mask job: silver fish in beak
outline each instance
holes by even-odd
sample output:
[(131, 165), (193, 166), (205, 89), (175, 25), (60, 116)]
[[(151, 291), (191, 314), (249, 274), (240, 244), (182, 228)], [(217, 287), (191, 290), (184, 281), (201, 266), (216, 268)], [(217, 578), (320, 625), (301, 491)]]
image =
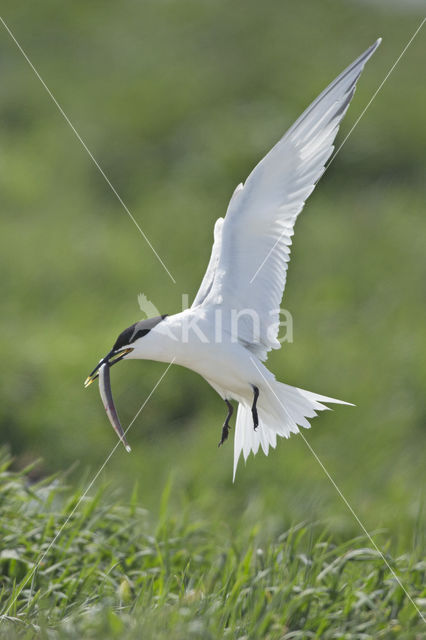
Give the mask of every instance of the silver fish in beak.
[(113, 349), (101, 360), (85, 381), (84, 386), (86, 388), (99, 377), (99, 389), (102, 401), (108, 417), (119, 438), (128, 452), (132, 450), (127, 441), (115, 407), (112, 395), (110, 379), (110, 367), (120, 361), (129, 353), (134, 349), (132, 348), (117, 349), (115, 344)]
[(110, 380), (110, 367), (121, 361), (134, 350), (134, 346), (129, 346), (145, 336), (160, 322), (166, 317), (166, 315), (160, 316), (146, 319), (138, 322), (125, 329), (118, 337), (109, 353), (99, 361), (97, 365), (85, 380), (84, 385), (85, 389), (89, 386), (99, 377), (99, 388), (102, 401), (108, 417), (114, 429), (128, 452), (132, 451), (127, 442), (114, 405), (111, 389)]
[(116, 410), (113, 399), (112, 394), (110, 380), (110, 365), (104, 362), (99, 369), (99, 389), (102, 401), (108, 417), (114, 429), (125, 448), (127, 452), (131, 452), (131, 448), (127, 441)]

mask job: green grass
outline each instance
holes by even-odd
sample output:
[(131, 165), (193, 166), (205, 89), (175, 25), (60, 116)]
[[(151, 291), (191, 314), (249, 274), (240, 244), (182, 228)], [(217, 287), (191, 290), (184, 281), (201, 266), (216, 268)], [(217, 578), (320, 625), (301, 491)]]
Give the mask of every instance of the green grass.
[[(381, 35), (384, 41), (364, 71), (336, 142), (340, 144), (414, 32), (424, 14), (413, 3), (348, 0), (234, 0), (74, 1), (59, 7), (51, 0), (28, 3), (3, 0), (1, 14), (175, 277), (173, 284), (97, 171), (4, 29), (0, 25), (0, 194), (1, 352), (3, 372), (0, 388), (0, 438), (14, 457), (11, 469), (2, 474), (0, 536), (3, 614), (19, 591), (9, 615), (21, 621), (0, 624), (6, 638), (33, 633), (31, 624), (39, 625), (46, 637), (122, 637), (185, 638), (331, 637), (335, 638), (422, 637), (417, 614), (367, 540), (357, 537), (363, 532), (300, 436), (279, 442), (276, 450), (241, 463), (232, 485), (232, 441), (217, 449), (225, 411), (222, 401), (203, 380), (185, 369), (172, 367), (130, 430), (131, 456), (119, 447), (92, 488), (75, 513), (28, 584), (24, 580), (116, 443), (95, 386), (84, 392), (82, 381), (124, 328), (141, 318), (136, 296), (142, 290), (164, 314), (181, 310), (181, 293), (195, 294), (205, 268), (215, 219), (224, 214), (231, 192), (309, 103), (350, 62)], [(283, 305), (294, 318), (294, 342), (271, 354), (267, 365), (284, 382), (357, 404), (318, 416), (305, 437), (415, 599), (421, 598), (420, 562), (423, 554), (426, 345), (424, 296), (426, 235), (424, 162), (426, 149), (424, 61), (426, 57), (426, 25), (395, 69), (321, 181), (297, 222)], [(166, 368), (161, 363), (127, 362), (112, 369), (113, 392), (123, 426), (128, 425)], [(15, 474), (39, 457), (43, 460), (27, 477)], [(34, 484), (55, 474), (62, 479)]]
[[(237, 530), (224, 520), (193, 518), (189, 501), (174, 516), (169, 504), (170, 484), (165, 487), (158, 520), (153, 522), (146, 510), (140, 508), (136, 491), (129, 501), (108, 497), (102, 489), (82, 499), (81, 491), (68, 492), (60, 479), (52, 479), (33, 485), (28, 484), (25, 474), (8, 471), (5, 458), (0, 475), (0, 536), (2, 543), (0, 558), (0, 636), (6, 638), (142, 638), (265, 638), (269, 639), (316, 638), (417, 638), (423, 628), (419, 615), (376, 550), (362, 537), (335, 541), (322, 523), (299, 524), (271, 537), (262, 530), (262, 522), (253, 523)], [(425, 605), (425, 563), (420, 560), (420, 546), (415, 546), (410, 554), (397, 555), (388, 547), (384, 549), (386, 558), (419, 608)], [(63, 525), (61, 535), (51, 543)]]

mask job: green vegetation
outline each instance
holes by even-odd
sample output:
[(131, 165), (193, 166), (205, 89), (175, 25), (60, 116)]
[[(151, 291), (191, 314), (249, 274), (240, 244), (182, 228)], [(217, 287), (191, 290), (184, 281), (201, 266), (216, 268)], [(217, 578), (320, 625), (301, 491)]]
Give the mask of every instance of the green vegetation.
[[(179, 311), (183, 292), (193, 297), (205, 269), (215, 219), (224, 213), (232, 190), (326, 84), (380, 35), (384, 41), (365, 71), (338, 138), (341, 142), (421, 21), (413, 3), (259, 0), (154, 0), (113, 2), (23, 3), (2, 2), (3, 17), (177, 281), (173, 284), (59, 113), (4, 28), (0, 24), (0, 197), (1, 347), (3, 374), (0, 389), (0, 438), (13, 456), (12, 475), (2, 475), (0, 535), (0, 580), (3, 612), (117, 442), (94, 386), (84, 392), (82, 381), (122, 330), (141, 317), (136, 295), (142, 290), (162, 313)], [(187, 370), (172, 367), (128, 433), (132, 454), (118, 448), (8, 614), (17, 620), (1, 622), (0, 633), (31, 635), (33, 623), (51, 637), (139, 637), (142, 624), (147, 637), (320, 638), (421, 637), (420, 619), (342, 500), (301, 438), (281, 441), (269, 457), (250, 458), (232, 485), (232, 441), (217, 449), (225, 407), (205, 382)], [(319, 416), (304, 435), (416, 602), (422, 597), (420, 577), (424, 521), (424, 450), (426, 349), (424, 296), (426, 93), (423, 70), (426, 51), (425, 25), (331, 166), (297, 223), (284, 303), (294, 319), (294, 342), (271, 354), (270, 367), (282, 381), (356, 403)], [(166, 368), (156, 362), (118, 364), (112, 371), (112, 387), (123, 426), (128, 425)], [(21, 477), (15, 474), (39, 457), (43, 462)], [(167, 504), (159, 505), (169, 485)]]
[[(168, 486), (163, 496), (159, 521), (153, 531), (147, 523), (148, 515), (140, 506), (135, 492), (129, 504), (108, 500), (100, 489), (93, 497), (83, 497), (79, 491), (64, 499), (62, 483), (48, 481), (28, 487), (22, 475), (7, 472), (4, 464), (0, 477), (0, 531), (3, 547), (0, 557), (2, 583), (0, 624), (5, 638), (121, 638), (171, 638), (196, 638), (245, 637), (249, 638), (366, 637), (414, 638), (421, 623), (417, 613), (377, 552), (361, 537), (336, 544), (329, 533), (314, 524), (292, 527), (272, 540), (263, 534), (261, 525), (236, 531), (231, 527), (223, 527), (213, 519), (199, 520), (193, 517), (189, 503), (177, 518), (169, 516)], [(386, 550), (386, 559), (400, 575), (418, 604), (422, 604), (421, 594), (425, 584), (425, 564), (418, 558), (418, 550), (395, 558)], [(63, 534), (51, 544), (51, 540), (63, 525)]]

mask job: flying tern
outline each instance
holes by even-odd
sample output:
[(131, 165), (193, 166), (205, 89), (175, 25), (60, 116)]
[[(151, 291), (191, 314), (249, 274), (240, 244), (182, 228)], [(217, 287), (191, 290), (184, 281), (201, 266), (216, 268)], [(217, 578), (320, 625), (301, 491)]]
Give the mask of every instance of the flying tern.
[(111, 393), (109, 371), (111, 366), (122, 360), (141, 359), (180, 364), (200, 374), (226, 402), (227, 412), (219, 446), (227, 439), (233, 410), (232, 400), (238, 402), (234, 442), (234, 479), (241, 452), (246, 460), (251, 451), (255, 455), (261, 446), (266, 456), (270, 446), (276, 448), (277, 436), (289, 437), (291, 433), (299, 433), (299, 427), (310, 428), (309, 420), (327, 408), (326, 403), (351, 404), (279, 382), (263, 363), (271, 349), (278, 349), (279, 309), (284, 290), (295, 222), (307, 199), (316, 186), (334, 149), (333, 142), (355, 91), (357, 81), (366, 63), (381, 43), (380, 38), (328, 86), (297, 120), (280, 140), (252, 171), (244, 184), (239, 184), (232, 195), (225, 218), (218, 218), (214, 228), (214, 241), (207, 269), (191, 308), (174, 315), (164, 315), (136, 322), (121, 333), (110, 351), (98, 364), (86, 380), (85, 387), (99, 376), (101, 396), (110, 421), (128, 451), (129, 447), (115, 409)]

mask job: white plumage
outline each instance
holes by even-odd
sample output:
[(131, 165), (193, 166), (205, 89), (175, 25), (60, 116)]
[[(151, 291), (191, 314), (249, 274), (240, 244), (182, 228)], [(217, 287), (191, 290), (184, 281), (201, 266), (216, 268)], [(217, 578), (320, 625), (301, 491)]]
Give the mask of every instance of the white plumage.
[[(239, 402), (234, 439), (234, 478), (240, 454), (246, 459), (252, 451), (255, 455), (260, 447), (267, 455), (270, 446), (276, 447), (277, 436), (289, 437), (291, 433), (298, 433), (299, 427), (310, 428), (309, 420), (327, 408), (324, 403), (346, 403), (278, 382), (262, 361), (266, 360), (268, 351), (278, 348), (279, 309), (286, 281), (291, 242), (297, 217), (322, 174), (333, 151), (333, 143), (341, 121), (353, 96), (357, 81), (366, 63), (380, 43), (380, 39), (329, 85), (253, 170), (244, 184), (240, 184), (233, 193), (225, 217), (217, 220), (214, 230), (214, 241), (209, 264), (192, 307), (179, 314), (137, 323), (122, 332), (110, 353), (102, 360), (88, 379), (87, 385), (96, 377), (95, 373), (104, 364), (112, 364), (121, 359), (141, 358), (175, 363), (199, 372), (227, 403), (229, 411), (221, 442), (227, 437), (227, 427), (231, 412), (230, 399)], [(112, 405), (112, 396), (103, 390), (103, 397), (109, 399), (109, 416), (121, 438), (122, 431)]]
[(209, 265), (193, 306), (213, 304), (220, 298), (222, 305), (235, 309), (254, 309), (262, 320), (260, 344), (250, 345), (250, 326), (247, 332), (242, 328), (240, 337), (263, 361), (269, 349), (281, 347), (276, 340), (278, 332), (278, 313), (285, 285), (295, 220), (322, 174), (326, 163), (333, 151), (333, 143), (340, 123), (354, 94), (357, 81), (366, 63), (380, 44), (380, 38), (323, 91), (280, 140), (252, 171), (245, 183), (237, 187), (230, 201), (224, 221), (220, 218), (215, 225), (215, 240)]

